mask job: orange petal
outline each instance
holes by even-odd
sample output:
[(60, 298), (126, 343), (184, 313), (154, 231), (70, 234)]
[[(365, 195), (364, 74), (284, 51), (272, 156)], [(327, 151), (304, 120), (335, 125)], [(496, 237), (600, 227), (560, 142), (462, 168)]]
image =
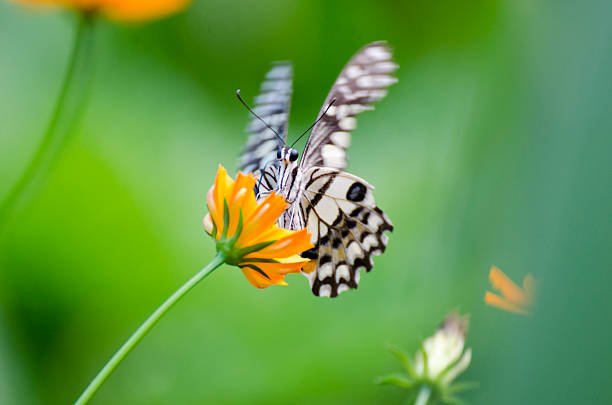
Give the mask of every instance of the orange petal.
[(256, 206), (255, 192), (252, 192), (255, 186), (256, 180), (250, 175), (246, 175), (239, 171), (236, 180), (235, 185), (235, 189), (234, 194), (231, 199), (232, 200), (240, 189), (245, 189), (249, 190), (248, 197), (243, 200), (241, 206), (245, 219), (249, 217), (252, 213)]
[(85, 11), (100, 11), (112, 19), (119, 21), (140, 21), (161, 18), (182, 10), (187, 7), (191, 0), (16, 0), (16, 2), (28, 5), (43, 4), (55, 4)]
[(277, 241), (290, 235), (295, 231), (288, 230), (283, 228), (279, 228), (278, 226), (274, 226), (258, 234), (253, 236), (249, 241), (249, 245), (253, 245), (264, 242), (269, 241)]
[(290, 234), (277, 241), (271, 245), (261, 250), (248, 255), (247, 258), (249, 257), (268, 258), (269, 259), (281, 257), (285, 257), (306, 251), (314, 246), (310, 240), (310, 235), (305, 228), (301, 230)]
[(260, 289), (269, 287), (271, 285), (287, 285), (284, 281), (284, 275), (272, 274), (265, 273), (271, 278), (269, 279), (265, 277), (256, 271), (248, 268), (242, 268), (241, 270), (249, 282), (255, 287)]
[(535, 298), (536, 288), (536, 282), (534, 278), (531, 274), (527, 274), (523, 281), (523, 288), (527, 301), (529, 305), (533, 304)]
[(249, 222), (256, 223), (258, 227), (264, 228), (268, 228), (274, 225), (279, 217), (289, 204), (285, 201), (283, 197), (273, 192), (265, 198), (258, 206), (259, 209), (255, 211), (249, 219)]
[(245, 175), (239, 172), (232, 190), (228, 197), (228, 204), (230, 212), (229, 219), (229, 224), (227, 236), (231, 238), (236, 231), (239, 221), (241, 211), (242, 213), (243, 221), (247, 219), (250, 216), (256, 205), (255, 196), (252, 188), (255, 186), (255, 180), (253, 177)]
[(304, 264), (304, 265), (301, 270), (301, 271), (307, 274), (309, 274), (316, 269), (316, 261), (309, 261), (308, 263)]
[(310, 259), (305, 259), (300, 257), (296, 255), (296, 258), (278, 259), (279, 263), (256, 263), (261, 270), (265, 273), (272, 278), (274, 276), (283, 276), (290, 273), (299, 273), (301, 268)]
[(282, 196), (278, 196), (273, 193), (260, 203), (249, 218), (246, 218), (245, 222), (247, 225), (243, 231), (238, 241), (238, 246), (247, 246), (251, 245), (250, 241), (260, 233), (267, 230), (275, 225), (276, 221), (288, 205), (285, 201)]
[(258, 267), (265, 273), (270, 276), (273, 274), (278, 274), (276, 275), (291, 273), (298, 273), (304, 264), (306, 264), (310, 259), (304, 259), (297, 255), (290, 258), (284, 259), (278, 259), (278, 263), (248, 262), (248, 259), (241, 265), (251, 264)]
[(209, 212), (211, 219), (214, 224), (218, 224), (222, 219), (222, 215), (220, 211), (217, 206), (214, 197), (214, 184), (207, 193), (207, 204)]
[(103, 8), (104, 13), (112, 19), (123, 21), (139, 21), (160, 18), (176, 13), (186, 8), (191, 0), (106, 0), (105, 3), (107, 3)]
[(213, 223), (211, 218), (210, 213), (206, 215), (203, 220), (203, 225), (205, 229), (206, 232), (210, 235), (212, 235), (213, 229), (214, 228)]
[[(243, 188), (237, 191), (239, 192), (234, 196), (234, 198), (229, 205), (229, 223), (227, 235), (228, 239), (232, 237), (236, 231), (240, 221), (240, 217), (242, 209), (243, 201), (248, 198), (249, 193), (252, 193), (252, 190)], [(244, 213), (243, 216), (244, 221)]]
[(227, 194), (231, 192), (234, 182), (228, 174), (225, 168), (221, 165), (219, 165), (218, 170), (212, 190), (212, 195), (213, 203), (215, 208), (216, 214), (213, 218), (217, 227), (218, 234), (223, 234), (224, 225), (223, 221), (224, 209), (224, 202), (227, 198)]
[(27, 6), (52, 5), (54, 6), (57, 5), (78, 9), (85, 11), (90, 11), (99, 8), (101, 5), (101, 0), (13, 0), (17, 3), (22, 4)]
[(236, 179), (234, 183), (234, 189), (228, 199), (233, 200), (237, 193), (240, 189), (245, 188), (251, 190), (255, 187), (255, 180), (252, 176), (243, 174), (242, 172), (238, 172)]
[(493, 288), (499, 290), (505, 298), (511, 302), (518, 304), (524, 304), (528, 301), (522, 289), (509, 278), (496, 266), (492, 266), (490, 270), (489, 278)]
[(488, 291), (487, 291), (484, 299), (486, 304), (492, 306), (508, 311), (524, 315), (530, 315), (530, 312), (525, 308), (509, 301), (508, 300)]

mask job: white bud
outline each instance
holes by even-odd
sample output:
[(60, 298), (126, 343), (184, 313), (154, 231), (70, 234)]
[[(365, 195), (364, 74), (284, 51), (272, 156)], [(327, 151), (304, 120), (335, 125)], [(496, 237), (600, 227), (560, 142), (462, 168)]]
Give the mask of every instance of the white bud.
[(471, 348), (464, 352), (465, 338), (468, 322), (466, 317), (461, 317), (457, 314), (450, 314), (434, 334), (423, 342), (423, 346), (427, 359), (427, 367), (425, 367), (424, 358), (421, 352), (417, 352), (414, 364), (414, 368), (416, 373), (421, 376), (425, 376), (425, 368), (427, 372), (426, 376), (432, 379), (436, 379), (440, 374), (454, 363), (456, 363), (453, 367), (446, 372), (442, 379), (442, 384), (446, 385), (451, 382), (469, 366), (471, 359)]

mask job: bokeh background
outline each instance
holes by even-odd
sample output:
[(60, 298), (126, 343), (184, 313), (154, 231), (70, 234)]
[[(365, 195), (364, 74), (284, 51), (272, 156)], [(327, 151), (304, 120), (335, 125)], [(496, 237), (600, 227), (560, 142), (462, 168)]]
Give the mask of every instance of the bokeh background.
[[(398, 388), (374, 386), (372, 378), (402, 368), (384, 347), (390, 342), (415, 352), (420, 339), (431, 334), (449, 310), (471, 313), (472, 366), (460, 379), (481, 384), (462, 398), (473, 404), (609, 404), (612, 400), (611, 298), (612, 116), (612, 4), (608, 0), (579, 2), (526, 0), (472, 1), (278, 1), (198, 0), (184, 13), (148, 24), (122, 26), (102, 21), (96, 27), (94, 79), (85, 111), (43, 188), (19, 212), (0, 245), (0, 404), (71, 404), (90, 379), (137, 325), (166, 297), (213, 257), (213, 245), (200, 225), (206, 210), (204, 198), (219, 162), (234, 171), (248, 116), (233, 94), (237, 87), (251, 101), (271, 60), (293, 60), (296, 74), (290, 133), (294, 138), (313, 121), (333, 80), (352, 54), (369, 41), (386, 39), (395, 47), (399, 81), (374, 112), (361, 115), (350, 151), (349, 170), (376, 185), (376, 200), (396, 224), (386, 255), (376, 258), (374, 271), (362, 277), (361, 287), (334, 300), (314, 298), (300, 274), (288, 278), (289, 286), (255, 290), (233, 267), (220, 269), (179, 303), (117, 370), (92, 404), (401, 404), (406, 394)], [(66, 66), (77, 18), (68, 11), (39, 12), (1, 1), (0, 12), (0, 198), (6, 194), (33, 153), (51, 113)], [(518, 283), (530, 271), (541, 283), (536, 315), (527, 319), (483, 305), (490, 265), (496, 264)]]

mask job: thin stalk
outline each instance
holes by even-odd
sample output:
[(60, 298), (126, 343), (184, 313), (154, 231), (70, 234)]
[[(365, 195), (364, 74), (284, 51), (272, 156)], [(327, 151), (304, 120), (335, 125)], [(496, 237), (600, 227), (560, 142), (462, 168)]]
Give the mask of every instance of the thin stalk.
[(90, 383), (76, 401), (74, 405), (84, 405), (92, 398), (100, 387), (107, 379), (121, 362), (166, 313), (169, 309), (202, 280), (222, 264), (226, 261), (222, 254), (217, 254), (211, 262), (185, 283), (160, 305), (141, 325), (128, 339), (110, 359)]
[(425, 385), (422, 385), (419, 391), (416, 399), (414, 405), (427, 405), (429, 401), (431, 394), (431, 388)]
[(46, 177), (51, 166), (63, 148), (71, 129), (71, 124), (82, 109), (82, 105), (86, 95), (92, 70), (90, 66), (94, 19), (92, 15), (79, 15), (79, 22), (75, 34), (74, 42), (67, 68), (54, 109), (41, 142), (32, 158), (21, 176), (11, 189), (0, 206), (0, 230), (5, 227), (19, 204), (24, 202), (26, 194), (35, 190), (40, 182)]

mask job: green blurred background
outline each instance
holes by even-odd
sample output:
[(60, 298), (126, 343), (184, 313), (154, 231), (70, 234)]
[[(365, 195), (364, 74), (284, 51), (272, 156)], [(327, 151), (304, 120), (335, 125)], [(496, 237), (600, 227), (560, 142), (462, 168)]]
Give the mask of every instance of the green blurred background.
[[(523, 0), (477, 1), (279, 1), (197, 0), (185, 13), (149, 24), (122, 26), (101, 21), (96, 28), (94, 80), (86, 110), (43, 188), (19, 212), (0, 247), (0, 404), (69, 404), (122, 342), (162, 300), (213, 257), (213, 245), (202, 229), (206, 194), (219, 162), (234, 170), (248, 116), (233, 94), (237, 87), (251, 101), (271, 60), (293, 60), (296, 74), (290, 138), (311, 124), (333, 80), (349, 57), (365, 43), (386, 38), (395, 48), (399, 81), (375, 112), (362, 114), (350, 153), (349, 170), (376, 185), (376, 199), (396, 225), (386, 255), (376, 258), (374, 271), (362, 277), (361, 287), (334, 300), (313, 297), (302, 275), (288, 277), (289, 286), (257, 290), (250, 286), (239, 271), (228, 267), (216, 272), (178, 304), (116, 371), (92, 404), (401, 404), (405, 395), (399, 388), (374, 386), (372, 378), (401, 368), (384, 347), (390, 341), (413, 352), (452, 308), (471, 314), (472, 365), (461, 380), (478, 382), (481, 387), (463, 396), (471, 404), (611, 404), (611, 302), (612, 113), (612, 4), (608, 0), (583, 2)], [(31, 157), (49, 118), (66, 66), (77, 18), (69, 12), (36, 12), (0, 1), (0, 198), (5, 195)], [(496, 264), (517, 282), (530, 271), (541, 283), (536, 315), (527, 319), (483, 305), (490, 264)]]

